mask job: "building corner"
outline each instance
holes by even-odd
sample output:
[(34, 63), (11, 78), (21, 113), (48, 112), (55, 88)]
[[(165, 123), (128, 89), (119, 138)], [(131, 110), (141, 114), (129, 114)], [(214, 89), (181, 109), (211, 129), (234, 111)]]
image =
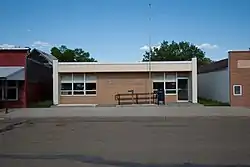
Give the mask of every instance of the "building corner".
[(197, 93), (197, 58), (192, 58), (192, 103), (196, 103), (198, 102), (197, 98), (198, 100)]
[(53, 60), (53, 103), (54, 105), (58, 105), (59, 101), (57, 100), (59, 99), (58, 96), (58, 60)]

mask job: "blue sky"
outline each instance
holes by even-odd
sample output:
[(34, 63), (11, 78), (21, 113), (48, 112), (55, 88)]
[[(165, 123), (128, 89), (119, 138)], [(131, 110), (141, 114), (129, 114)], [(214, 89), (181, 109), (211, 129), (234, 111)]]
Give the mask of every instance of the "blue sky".
[[(152, 40), (152, 45), (157, 45), (164, 40), (187, 41), (193, 43), (201, 48), (205, 51), (207, 56), (215, 60), (227, 57), (227, 50), (247, 50), (250, 46), (250, 0), (141, 0), (42, 0), (1, 0), (0, 13), (1, 18), (0, 27), (0, 45), (12, 45), (36, 47), (48, 52), (51, 46), (58, 46), (63, 44), (71, 48), (80, 47), (87, 51), (100, 62), (127, 62), (140, 61), (144, 52), (143, 47), (149, 43), (149, 34), (151, 34)], [(149, 10), (149, 3), (153, 4), (151, 10)], [(149, 16), (151, 16), (151, 22), (149, 22)]]

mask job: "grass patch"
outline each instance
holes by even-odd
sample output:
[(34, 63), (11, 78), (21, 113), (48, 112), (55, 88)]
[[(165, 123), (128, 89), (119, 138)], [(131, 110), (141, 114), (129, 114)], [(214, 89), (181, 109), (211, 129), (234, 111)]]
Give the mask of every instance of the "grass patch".
[(198, 103), (203, 104), (205, 106), (230, 106), (229, 103), (225, 103), (214, 100), (209, 99), (199, 98), (198, 101)]
[(47, 108), (51, 107), (53, 103), (52, 102), (51, 100), (46, 100), (48, 101), (43, 101), (35, 103), (29, 105), (29, 108)]

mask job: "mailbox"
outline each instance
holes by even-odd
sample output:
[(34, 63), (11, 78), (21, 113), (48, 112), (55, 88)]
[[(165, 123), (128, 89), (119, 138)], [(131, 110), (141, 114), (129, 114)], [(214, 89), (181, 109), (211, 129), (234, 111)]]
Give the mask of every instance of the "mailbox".
[(158, 89), (157, 92), (157, 104), (160, 105), (164, 104), (165, 106), (165, 93), (163, 89)]

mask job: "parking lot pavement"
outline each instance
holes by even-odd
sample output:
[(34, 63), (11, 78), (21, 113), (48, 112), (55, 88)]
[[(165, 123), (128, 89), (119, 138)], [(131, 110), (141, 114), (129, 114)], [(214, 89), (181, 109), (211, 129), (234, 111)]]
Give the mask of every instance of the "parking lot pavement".
[(135, 106), (127, 107), (64, 107), (42, 108), (35, 108), (13, 109), (10, 113), (6, 115), (6, 118), (12, 119), (21, 118), (54, 118), (77, 117), (181, 117), (212, 116), (243, 116), (250, 117), (250, 109), (246, 108), (238, 107), (206, 107), (197, 105), (199, 106), (177, 107), (161, 106), (154, 106), (148, 107), (150, 106), (134, 107)]
[(165, 166), (183, 165), (194, 166), (208, 165), (209, 166), (234, 164), (250, 165), (250, 117), (180, 117), (178, 118), (166, 118), (165, 120), (139, 121), (129, 120), (123, 121), (119, 120), (107, 121), (103, 119), (99, 121), (75, 119), (45, 119), (38, 121), (29, 121), (22, 125), (0, 135), (0, 167), (35, 166), (70, 166), (74, 167), (83, 166), (122, 166), (120, 167), (134, 166), (147, 167), (152, 165), (156, 167)]

